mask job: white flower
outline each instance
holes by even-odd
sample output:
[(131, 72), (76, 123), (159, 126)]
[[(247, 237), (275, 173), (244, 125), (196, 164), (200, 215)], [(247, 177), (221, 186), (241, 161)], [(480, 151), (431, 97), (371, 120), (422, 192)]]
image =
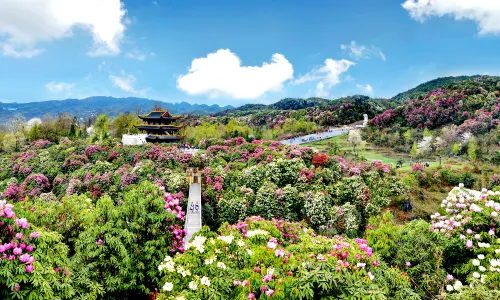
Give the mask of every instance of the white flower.
[(266, 235), (270, 234), (266, 231), (259, 229), (255, 230), (251, 230), (247, 231), (246, 235), (248, 238), (252, 237), (256, 235)]
[(217, 267), (225, 270), (226, 269), (226, 265), (222, 262), (218, 262), (217, 265)]
[(274, 249), (277, 247), (277, 243), (269, 241), (267, 244), (267, 248)]
[(208, 277), (205, 276), (201, 278), (200, 283), (203, 285), (210, 286), (210, 281)]
[(364, 268), (366, 264), (364, 263), (357, 263), (357, 267), (360, 268)]
[(368, 272), (367, 275), (369, 276), (370, 280), (373, 280), (374, 279), (374, 275), (370, 272)]
[(447, 285), (446, 287), (447, 291), (451, 292), (452, 290), (453, 292), (453, 286), (451, 285)]
[(168, 291), (172, 291), (173, 287), (173, 284), (169, 282), (166, 282), (164, 286), (163, 285), (163, 290)]
[(482, 260), (483, 259), (486, 257), (482, 254), (479, 254), (478, 257), (478, 259)]
[(479, 269), (481, 272), (485, 272), (486, 270), (487, 269), (483, 266), (480, 266)]
[(197, 290), (197, 285), (195, 281), (191, 281), (190, 283), (189, 281), (189, 288), (194, 291)]
[(208, 265), (212, 264), (216, 259), (216, 257), (214, 256), (210, 258), (205, 260), (205, 264)]
[(234, 236), (230, 235), (228, 236), (219, 236), (218, 239), (223, 241), (227, 243), (227, 244), (231, 244), (232, 240), (233, 242)]
[(237, 243), (238, 246), (243, 247), (245, 244), (243, 241), (239, 240)]
[(480, 265), (480, 261), (476, 259), (474, 259), (473, 258), (472, 263), (474, 266), (479, 266)]
[(464, 186), (463, 182), (462, 184), (461, 182), (459, 185), (459, 188), (463, 188)]
[(495, 252), (496, 254), (500, 254), (500, 248), (498, 249), (496, 249)]
[(184, 300), (186, 299), (182, 296), (178, 296), (177, 298), (176, 296), (176, 300)]
[(253, 251), (249, 249), (246, 250), (248, 255), (251, 256), (253, 253)]
[(455, 286), (453, 286), (455, 290), (460, 290), (462, 288), (463, 284), (462, 285), (461, 281), (457, 280), (454, 285)]
[(269, 275), (273, 275), (275, 270), (274, 268), (270, 268), (268, 269), (267, 269), (266, 273)]
[(480, 278), (480, 274), (476, 272), (474, 272), (473, 275), (474, 278)]

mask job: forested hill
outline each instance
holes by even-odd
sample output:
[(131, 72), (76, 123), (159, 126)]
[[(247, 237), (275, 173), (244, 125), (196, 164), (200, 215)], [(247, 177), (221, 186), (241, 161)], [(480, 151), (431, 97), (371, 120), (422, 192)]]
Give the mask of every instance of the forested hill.
[(466, 80), (481, 77), (480, 75), (476, 75), (472, 76), (459, 76), (441, 77), (421, 84), (416, 87), (406, 91), (398, 94), (391, 99), (401, 102), (412, 99), (414, 99), (420, 96), (424, 96), (430, 92), (436, 89), (441, 88), (449, 88), (453, 84)]
[(291, 110), (295, 111), (299, 110), (317, 108), (323, 108), (328, 109), (334, 106), (336, 107), (343, 104), (348, 104), (357, 105), (369, 103), (379, 107), (385, 108), (385, 109), (397, 106), (397, 103), (390, 99), (376, 99), (361, 95), (355, 95), (331, 100), (321, 98), (309, 98), (305, 99), (299, 98), (286, 98), (272, 104), (267, 105), (259, 104), (249, 104), (219, 112), (213, 115), (218, 116), (240, 116), (258, 113)]
[(82, 99), (76, 99), (56, 100), (25, 103), (0, 103), (0, 123), (4, 123), (17, 113), (23, 114), (26, 119), (37, 117), (42, 117), (47, 114), (55, 115), (65, 112), (70, 112), (78, 118), (86, 118), (91, 116), (105, 113), (112, 117), (124, 112), (130, 112), (134, 113), (139, 110), (143, 113), (149, 111), (156, 104), (160, 104), (162, 108), (167, 108), (172, 114), (200, 114), (205, 115), (214, 113), (231, 108), (233, 106), (226, 106), (198, 104), (191, 104), (186, 102), (170, 103), (149, 99), (132, 97), (126, 98), (119, 98), (99, 96)]

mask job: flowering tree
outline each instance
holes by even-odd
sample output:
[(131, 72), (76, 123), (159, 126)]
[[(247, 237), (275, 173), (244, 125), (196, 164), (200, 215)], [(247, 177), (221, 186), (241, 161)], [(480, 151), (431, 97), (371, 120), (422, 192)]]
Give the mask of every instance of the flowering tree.
[(356, 157), (358, 156), (358, 149), (362, 142), (361, 134), (360, 130), (356, 129), (355, 130), (351, 130), (349, 131), (347, 140), (351, 145), (353, 149), (353, 152)]

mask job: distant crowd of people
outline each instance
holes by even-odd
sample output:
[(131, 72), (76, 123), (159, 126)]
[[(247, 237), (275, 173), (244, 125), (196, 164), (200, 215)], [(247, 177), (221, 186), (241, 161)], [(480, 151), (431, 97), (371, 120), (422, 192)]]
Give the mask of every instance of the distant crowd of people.
[(199, 150), (199, 147), (197, 147), (193, 146), (188, 143), (183, 143), (178, 145), (178, 148), (182, 150)]

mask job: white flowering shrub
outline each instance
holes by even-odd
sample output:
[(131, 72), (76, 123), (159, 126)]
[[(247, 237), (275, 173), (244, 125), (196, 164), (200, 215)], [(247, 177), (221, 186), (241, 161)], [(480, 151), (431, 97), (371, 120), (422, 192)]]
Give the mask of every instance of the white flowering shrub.
[(272, 182), (281, 187), (282, 187), (288, 184), (295, 184), (299, 178), (300, 170), (306, 168), (306, 166), (301, 159), (288, 159), (280, 158), (265, 166), (266, 179)]
[(266, 219), (270, 219), (274, 217), (279, 217), (279, 210), (278, 201), (276, 193), (277, 187), (274, 183), (266, 182), (257, 192), (255, 201), (253, 206), (251, 209), (251, 213), (256, 215), (260, 215)]
[(330, 219), (332, 214), (332, 201), (329, 195), (323, 192), (319, 192), (313, 193), (311, 192), (307, 194), (304, 205), (304, 211), (306, 217), (313, 226), (318, 227), (326, 225)]
[(281, 220), (266, 221), (259, 217), (251, 217), (232, 225), (227, 225), (220, 228), (219, 233), (213, 232), (204, 227), (187, 247), (185, 252), (172, 257), (168, 256), (158, 267), (163, 276), (160, 299), (265, 299), (269, 298), (284, 299), (310, 299), (341, 298), (354, 294), (361, 299), (417, 299), (419, 298), (411, 291), (409, 280), (396, 269), (381, 264), (371, 248), (363, 238), (353, 240), (340, 237), (328, 238), (316, 235), (313, 231), (299, 223), (292, 223)]
[(247, 215), (248, 203), (245, 197), (240, 196), (236, 196), (229, 194), (219, 199), (218, 204), (218, 210), (220, 222), (236, 223), (238, 220), (245, 219)]
[[(462, 184), (450, 192), (447, 198), (442, 201), (441, 206), (444, 212), (431, 215), (433, 231), (448, 237), (453, 244), (447, 250), (447, 266), (450, 271), (450, 279), (454, 276), (466, 281), (473, 286), (483, 285), (487, 288), (498, 288), (500, 284), (500, 196), (500, 192), (494, 192), (484, 189), (480, 192), (464, 189)], [(450, 283), (447, 287), (447, 292), (453, 292), (457, 290)]]

